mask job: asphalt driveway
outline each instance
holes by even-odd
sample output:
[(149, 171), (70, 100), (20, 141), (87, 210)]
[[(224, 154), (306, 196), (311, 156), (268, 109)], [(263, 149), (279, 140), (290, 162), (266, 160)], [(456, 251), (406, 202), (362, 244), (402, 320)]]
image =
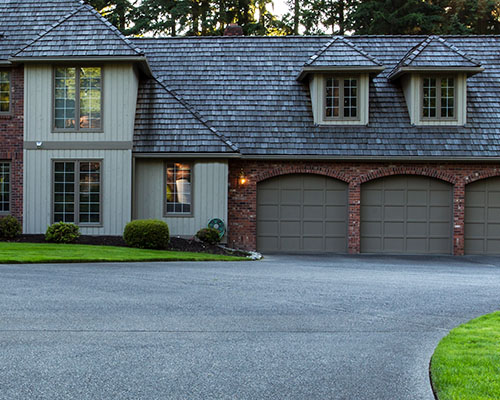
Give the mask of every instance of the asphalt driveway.
[(332, 256), (271, 256), (260, 262), (204, 263), (30, 265), (0, 266), (0, 399), (269, 399), (374, 399), (379, 400), (432, 399), (428, 376), (428, 362), (437, 343), (452, 327), (477, 316), (500, 308), (500, 258)]

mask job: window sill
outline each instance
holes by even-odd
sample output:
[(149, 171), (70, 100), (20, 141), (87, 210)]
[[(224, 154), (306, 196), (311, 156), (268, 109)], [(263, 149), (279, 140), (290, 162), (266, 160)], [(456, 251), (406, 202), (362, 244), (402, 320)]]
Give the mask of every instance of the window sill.
[(164, 214), (163, 217), (166, 218), (173, 218), (171, 217), (177, 218), (181, 217), (182, 218), (192, 218), (194, 217), (193, 213), (188, 214), (176, 213), (171, 213), (167, 214)]
[(9, 113), (10, 114), (0, 114), (0, 119), (12, 119), (13, 117), (13, 115)]

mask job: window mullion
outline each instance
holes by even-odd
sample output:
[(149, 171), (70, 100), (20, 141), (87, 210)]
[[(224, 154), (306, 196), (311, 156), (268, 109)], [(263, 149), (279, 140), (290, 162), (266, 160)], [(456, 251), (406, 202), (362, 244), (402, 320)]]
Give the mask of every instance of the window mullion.
[(75, 161), (75, 191), (74, 189), (75, 195), (75, 203), (74, 208), (75, 216), (74, 220), (77, 225), (80, 223), (79, 219), (80, 207), (79, 202), (80, 204), (80, 193), (79, 189), (80, 185), (80, 163), (79, 161)]
[(339, 77), (339, 118), (345, 118), (344, 101), (344, 78)]
[(75, 70), (76, 81), (75, 84), (75, 95), (76, 99), (75, 104), (76, 104), (75, 111), (75, 130), (78, 131), (80, 130), (80, 69), (78, 66)]
[(442, 113), (442, 108), (441, 97), (442, 93), (441, 92), (442, 88), (441, 83), (441, 78), (439, 77), (437, 78), (436, 79), (436, 109), (437, 107), (436, 113), (436, 117), (439, 119), (443, 118)]

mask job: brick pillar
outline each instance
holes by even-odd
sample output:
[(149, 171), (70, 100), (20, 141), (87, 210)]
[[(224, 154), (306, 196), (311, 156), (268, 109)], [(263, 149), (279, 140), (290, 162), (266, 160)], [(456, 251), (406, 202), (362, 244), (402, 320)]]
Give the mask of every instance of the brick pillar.
[(454, 185), (453, 194), (453, 255), (464, 255), (464, 218), (465, 196), (465, 184), (462, 180)]
[(348, 235), (348, 250), (350, 254), (356, 254), (360, 253), (360, 200), (361, 186), (359, 182), (355, 181), (351, 181), (349, 184), (348, 193), (349, 210)]

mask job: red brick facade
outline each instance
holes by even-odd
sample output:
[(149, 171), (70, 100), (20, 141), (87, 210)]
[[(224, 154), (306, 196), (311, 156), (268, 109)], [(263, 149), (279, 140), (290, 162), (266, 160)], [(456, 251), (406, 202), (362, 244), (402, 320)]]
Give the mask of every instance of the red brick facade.
[[(405, 163), (395, 162), (391, 163), (359, 162), (304, 162), (240, 161), (230, 161), (229, 168), (228, 232), (229, 236), (229, 246), (253, 250), (256, 246), (256, 210), (257, 183), (269, 178), (290, 173), (307, 173), (324, 175), (341, 180), (349, 184), (349, 231), (348, 244), (349, 252), (355, 254), (360, 252), (360, 204), (361, 184), (365, 182), (385, 176), (407, 174), (428, 176), (448, 182), (454, 185), (453, 198), (453, 254), (458, 255), (464, 255), (464, 218), (465, 186), (469, 183), (482, 179), (495, 176), (500, 176), (500, 164), (432, 163)], [(238, 179), (242, 171), (248, 180), (245, 185), (238, 185)]]
[(8, 115), (0, 114), (0, 161), (9, 161), (11, 164), (11, 208), (10, 214), (16, 216), (22, 223), (23, 209), (23, 125), (24, 103), (24, 70), (22, 66), (11, 69), (11, 111)]

